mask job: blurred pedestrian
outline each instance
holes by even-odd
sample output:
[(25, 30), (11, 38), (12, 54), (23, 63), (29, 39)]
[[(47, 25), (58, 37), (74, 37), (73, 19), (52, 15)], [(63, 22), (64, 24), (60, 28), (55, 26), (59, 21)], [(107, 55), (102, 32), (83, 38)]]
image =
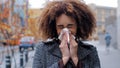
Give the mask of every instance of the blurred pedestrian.
[(105, 35), (106, 48), (107, 53), (109, 53), (109, 50), (112, 37), (111, 36), (107, 31)]
[[(92, 45), (83, 43), (82, 40), (87, 40), (90, 35), (91, 35), (95, 28), (96, 24), (94, 16), (88, 6), (84, 3), (80, 1), (76, 0), (60, 0), (58, 1), (54, 1), (48, 2), (48, 3), (44, 9), (42, 10), (39, 22), (39, 31), (40, 31), (43, 42), (41, 42), (37, 45), (33, 63), (33, 68), (100, 68), (100, 63), (98, 55), (96, 48)], [(46, 41), (47, 40), (49, 41)]]

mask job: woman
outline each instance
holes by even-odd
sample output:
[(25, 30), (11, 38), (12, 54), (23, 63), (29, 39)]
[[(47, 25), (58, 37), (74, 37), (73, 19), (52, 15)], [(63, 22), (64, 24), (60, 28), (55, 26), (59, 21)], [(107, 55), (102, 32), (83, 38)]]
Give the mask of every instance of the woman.
[[(89, 44), (86, 44), (81, 41), (83, 40), (87, 40), (90, 35), (92, 35), (92, 31), (93, 32), (96, 25), (95, 24), (95, 19), (93, 15), (88, 6), (83, 3), (79, 1), (73, 0), (67, 0), (63, 1), (57, 1), (49, 2), (45, 8), (43, 10), (40, 20), (39, 19), (40, 26), (39, 30), (42, 36), (42, 39), (47, 40), (47, 39), (51, 39), (53, 40), (49, 41), (40, 42), (37, 47), (34, 58), (33, 64), (33, 68), (100, 68), (100, 63), (97, 52), (95, 47)], [(63, 29), (68, 29), (69, 32), (63, 31)], [(69, 47), (68, 44), (68, 38), (67, 40), (69, 34)], [(59, 35), (62, 35), (60, 39), (58, 39)]]

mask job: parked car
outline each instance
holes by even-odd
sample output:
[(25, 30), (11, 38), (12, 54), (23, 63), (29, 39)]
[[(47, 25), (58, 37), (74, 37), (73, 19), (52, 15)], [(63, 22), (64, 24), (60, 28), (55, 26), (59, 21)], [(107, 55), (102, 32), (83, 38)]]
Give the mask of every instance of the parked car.
[(34, 49), (34, 37), (30, 36), (25, 36), (20, 39), (20, 43), (19, 48), (20, 52), (24, 50), (25, 49), (32, 48), (33, 51)]

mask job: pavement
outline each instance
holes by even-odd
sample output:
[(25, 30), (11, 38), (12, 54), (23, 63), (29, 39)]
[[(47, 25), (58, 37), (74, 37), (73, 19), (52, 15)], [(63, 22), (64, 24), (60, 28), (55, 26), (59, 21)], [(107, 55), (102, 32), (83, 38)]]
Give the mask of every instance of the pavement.
[[(27, 63), (25, 60), (25, 51), (23, 54), (23, 61), (24, 59), (23, 64), (24, 67), (21, 67), (20, 64), (20, 60), (21, 56), (20, 58), (21, 53), (19, 51), (18, 46), (13, 46), (15, 47), (10, 47), (12, 48), (8, 47), (9, 50), (9, 54), (11, 57), (11, 68), (31, 68), (32, 66), (32, 61), (31, 61), (33, 58), (34, 54), (34, 50), (29, 49), (28, 58), (29, 58)], [(6, 68), (6, 58), (4, 58), (8, 55), (7, 48), (7, 47), (0, 47), (1, 51), (0, 49), (0, 68)], [(12, 55), (11, 49), (15, 50), (14, 51), (14, 55)], [(4, 50), (4, 51), (3, 52), (3, 50)], [(31, 64), (30, 65), (30, 63), (31, 63)]]
[(30, 56), (30, 58), (28, 62), (25, 67), (26, 68), (32, 68), (33, 61), (34, 55), (34, 51), (33, 51)]
[(99, 46), (101, 45), (97, 46), (98, 50), (99, 57), (101, 62), (101, 68), (120, 68), (120, 50), (117, 50), (111, 47), (110, 46), (110, 51), (108, 52), (106, 51), (105, 46), (101, 46), (103, 45)]
[(109, 52), (107, 52), (105, 45), (106, 44), (100, 44), (99, 41), (90, 41), (92, 42), (87, 42), (93, 44), (97, 49), (100, 60), (101, 66), (101, 68), (120, 68), (120, 49), (115, 49), (111, 46), (110, 45)]
[[(92, 44), (97, 48), (99, 57), (100, 58), (101, 68), (120, 68), (120, 50), (119, 49), (115, 49), (112, 47), (110, 47), (110, 49), (109, 53), (107, 52), (104, 44), (100, 44), (99, 41), (89, 41), (85, 43), (89, 43)], [(34, 52), (36, 51), (30, 51), (29, 54), (29, 59), (27, 63), (24, 63), (24, 65), (25, 67), (23, 68), (32, 68), (32, 66), (34, 56)], [(17, 68), (20, 68), (20, 62), (19, 64), (20, 60), (19, 62), (20, 54), (19, 52), (15, 54), (15, 56)], [(5, 63), (5, 62), (1, 64), (3, 65), (0, 65), (0, 68), (5, 68)], [(15, 68), (15, 63), (12, 63), (12, 67), (10, 68)], [(12, 62), (14, 62), (14, 59), (12, 59)]]

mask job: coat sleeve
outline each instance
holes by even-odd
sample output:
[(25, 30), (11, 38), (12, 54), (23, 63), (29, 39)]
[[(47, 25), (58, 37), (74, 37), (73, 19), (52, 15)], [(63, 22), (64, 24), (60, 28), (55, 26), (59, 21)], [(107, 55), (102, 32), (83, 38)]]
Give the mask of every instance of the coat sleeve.
[(32, 68), (59, 68), (59, 64), (58, 66), (59, 62), (55, 62), (55, 63), (48, 67), (45, 65), (47, 65), (46, 60), (45, 56), (46, 58), (45, 54), (46, 54), (44, 47), (44, 44), (39, 44), (38, 46), (37, 44), (35, 55), (34, 56)]
[(32, 68), (44, 68), (43, 62), (44, 64), (43, 60), (44, 54), (43, 56), (44, 52), (43, 49), (44, 51), (43, 46), (43, 44), (42, 43), (37, 45), (35, 46), (37, 46), (36, 49), (34, 56), (33, 63), (33, 64)]
[(91, 68), (101, 68), (100, 63), (100, 62), (99, 58), (98, 53), (95, 47), (93, 47), (93, 51), (90, 55), (91, 60), (91, 64), (89, 65), (92, 65)]

